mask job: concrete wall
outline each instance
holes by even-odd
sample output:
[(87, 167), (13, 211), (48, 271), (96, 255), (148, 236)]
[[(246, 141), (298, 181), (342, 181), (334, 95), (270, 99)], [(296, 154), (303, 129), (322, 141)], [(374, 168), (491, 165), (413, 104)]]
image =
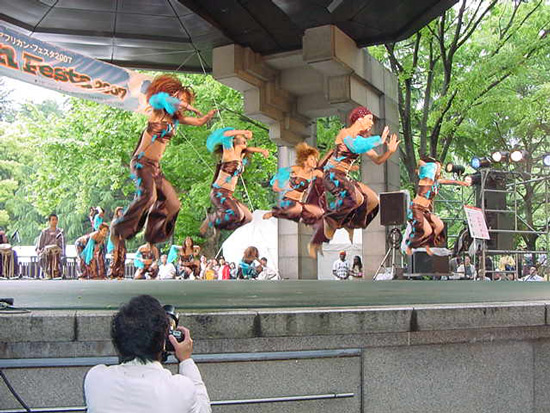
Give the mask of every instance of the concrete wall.
[[(214, 412), (424, 412), (549, 412), (550, 395), (545, 388), (550, 378), (550, 330), (547, 317), (548, 303), (529, 304), (448, 306), (319, 310), (210, 312), (185, 314), (180, 321), (193, 331), (196, 359), (213, 401), (295, 396), (341, 395), (341, 398), (234, 406), (214, 406)], [(16, 389), (31, 407), (60, 406), (82, 406), (82, 384), (88, 367), (115, 355), (108, 332), (112, 312), (69, 311), (59, 312), (49, 311), (26, 314), (0, 315), (0, 365)], [(18, 408), (17, 403), (0, 381), (0, 410)], [(72, 361), (76, 361), (72, 367), (61, 367)]]

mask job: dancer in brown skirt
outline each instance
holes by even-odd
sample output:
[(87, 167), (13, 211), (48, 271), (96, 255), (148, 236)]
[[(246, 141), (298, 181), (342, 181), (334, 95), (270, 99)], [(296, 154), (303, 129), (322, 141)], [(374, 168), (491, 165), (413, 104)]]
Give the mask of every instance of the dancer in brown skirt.
[(248, 147), (247, 143), (252, 137), (252, 132), (247, 130), (236, 130), (232, 128), (223, 128), (213, 132), (207, 139), (207, 147), (210, 152), (221, 153), (221, 161), (217, 166), (210, 196), (210, 200), (215, 208), (214, 212), (207, 215), (200, 228), (200, 232), (204, 235), (209, 228), (232, 230), (236, 229), (252, 220), (252, 215), (248, 208), (233, 196), (239, 177), (243, 173), (247, 160), (246, 155), (254, 153), (260, 153), (266, 158), (270, 155), (266, 149), (254, 147)]
[(318, 150), (304, 143), (300, 143), (295, 147), (296, 155), (296, 164), (291, 167), (281, 168), (271, 182), (273, 190), (282, 194), (281, 199), (278, 206), (273, 208), (271, 212), (264, 214), (263, 219), (268, 219), (272, 217), (286, 219), (298, 222), (302, 222), (307, 225), (312, 225), (319, 221), (323, 216), (324, 210), (318, 206), (313, 204), (309, 204), (305, 202), (306, 195), (312, 181), (316, 179), (322, 179), (323, 175), (321, 171), (316, 169), (319, 155)]
[(333, 236), (335, 231), (340, 228), (345, 228), (351, 235), (354, 229), (359, 228), (365, 229), (378, 213), (379, 203), (377, 194), (364, 183), (356, 181), (349, 176), (350, 171), (357, 170), (358, 166), (353, 164), (364, 153), (376, 164), (382, 164), (396, 151), (399, 143), (394, 133), (387, 144), (388, 150), (380, 156), (373, 148), (385, 143), (389, 133), (389, 127), (385, 127), (381, 136), (369, 136), (374, 122), (373, 114), (366, 107), (356, 107), (349, 115), (349, 126), (340, 130), (335, 140), (335, 148), (331, 153), (324, 167), (323, 183), (326, 191), (332, 194), (335, 199), (329, 205), (322, 221), (318, 224), (308, 248), (311, 256), (315, 257), (323, 242), (328, 242)]
[(99, 225), (98, 230), (78, 238), (75, 243), (76, 248), (79, 261), (79, 279), (106, 279), (105, 258), (105, 253), (104, 242), (108, 234), (109, 228), (107, 224), (103, 223)]
[(132, 238), (145, 226), (145, 241), (152, 243), (164, 242), (172, 235), (180, 206), (180, 202), (177, 194), (174, 189), (164, 176), (160, 167), (160, 162), (169, 141), (174, 136), (178, 123), (195, 126), (202, 126), (212, 118), (216, 111), (212, 110), (206, 115), (198, 117), (186, 116), (184, 111), (198, 112), (190, 105), (194, 99), (194, 95), (191, 89), (182, 85), (179, 79), (171, 75), (162, 75), (155, 78), (148, 88), (146, 93), (151, 109), (146, 130), (142, 134), (131, 160), (131, 177), (135, 180), (137, 189), (134, 199), (122, 216), (113, 222), (111, 235), (115, 244), (118, 240)]
[[(118, 241), (116, 246), (109, 240), (107, 247), (107, 252), (111, 254), (111, 260), (109, 269), (108, 273), (108, 277), (112, 279), (123, 279), (125, 276), (125, 269), (126, 255), (127, 251), (124, 238)], [(123, 216), (123, 208), (118, 206), (115, 210), (113, 217), (113, 221)]]

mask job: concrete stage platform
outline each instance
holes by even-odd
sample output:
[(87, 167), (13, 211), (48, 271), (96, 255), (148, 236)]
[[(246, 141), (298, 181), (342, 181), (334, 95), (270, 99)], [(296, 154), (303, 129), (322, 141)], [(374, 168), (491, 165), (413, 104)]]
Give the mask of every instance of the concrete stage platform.
[[(95, 364), (117, 364), (116, 352), (110, 340), (110, 325), (114, 311), (131, 297), (143, 293), (153, 294), (162, 302), (175, 304), (181, 314), (180, 324), (190, 328), (194, 341), (194, 356), (213, 401), (213, 413), (315, 413), (319, 412), (376, 413), (473, 413), (546, 413), (550, 411), (550, 392), (546, 389), (550, 378), (550, 283), (437, 281), (402, 281), (380, 282), (359, 281), (205, 282), (146, 281), (24, 281), (0, 281), (0, 297), (14, 297), (16, 306), (30, 311), (0, 311), (0, 367), (18, 392), (34, 411), (81, 412), (85, 410), (82, 389), (85, 373)], [(0, 380), (0, 413), (21, 413), (20, 406)], [(167, 365), (174, 371), (176, 364)]]
[(240, 281), (204, 282), (164, 281), (109, 281), (15, 280), (0, 282), (0, 297), (13, 297), (16, 306), (35, 310), (72, 309), (115, 309), (132, 297), (141, 294), (151, 294), (164, 303), (171, 303), (181, 310), (216, 310), (282, 308), (312, 308), (401, 306), (435, 304), (497, 303), (550, 301), (550, 282), (483, 282), (461, 281), (392, 281), (388, 282), (356, 281), (284, 281), (274, 282)]

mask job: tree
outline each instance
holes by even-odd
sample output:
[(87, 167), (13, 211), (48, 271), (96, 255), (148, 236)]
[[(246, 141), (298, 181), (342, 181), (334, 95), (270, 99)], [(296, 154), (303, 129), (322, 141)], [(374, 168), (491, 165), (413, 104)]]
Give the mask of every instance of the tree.
[(388, 63), (391, 70), (398, 76), (399, 84), (398, 100), (403, 140), (401, 154), (410, 180), (415, 182), (416, 153), (429, 154), (443, 160), (453, 151), (456, 141), (468, 137), (465, 133), (473, 109), (482, 104), (489, 93), (509, 77), (517, 73), (532, 59), (547, 50), (549, 42), (547, 32), (550, 19), (550, 6), (541, 0), (531, 2), (511, 1), (475, 1), (461, 0), (457, 7), (450, 9), (410, 38), (402, 42), (371, 48), (372, 55)]

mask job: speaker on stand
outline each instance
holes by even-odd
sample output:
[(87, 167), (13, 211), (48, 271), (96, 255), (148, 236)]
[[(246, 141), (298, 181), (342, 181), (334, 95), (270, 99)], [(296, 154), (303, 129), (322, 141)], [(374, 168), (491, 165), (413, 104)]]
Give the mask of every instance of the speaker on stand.
[(398, 275), (403, 273), (403, 267), (396, 267), (396, 260), (403, 237), (400, 227), (407, 223), (407, 219), (408, 207), (410, 200), (408, 191), (403, 190), (401, 191), (379, 193), (380, 203), (380, 224), (384, 226), (394, 226), (388, 233), (387, 238), (387, 243), (389, 247), (377, 270), (374, 275), (373, 280), (377, 279), (380, 270), (391, 253), (391, 259), (390, 263), (392, 278), (394, 278)]

